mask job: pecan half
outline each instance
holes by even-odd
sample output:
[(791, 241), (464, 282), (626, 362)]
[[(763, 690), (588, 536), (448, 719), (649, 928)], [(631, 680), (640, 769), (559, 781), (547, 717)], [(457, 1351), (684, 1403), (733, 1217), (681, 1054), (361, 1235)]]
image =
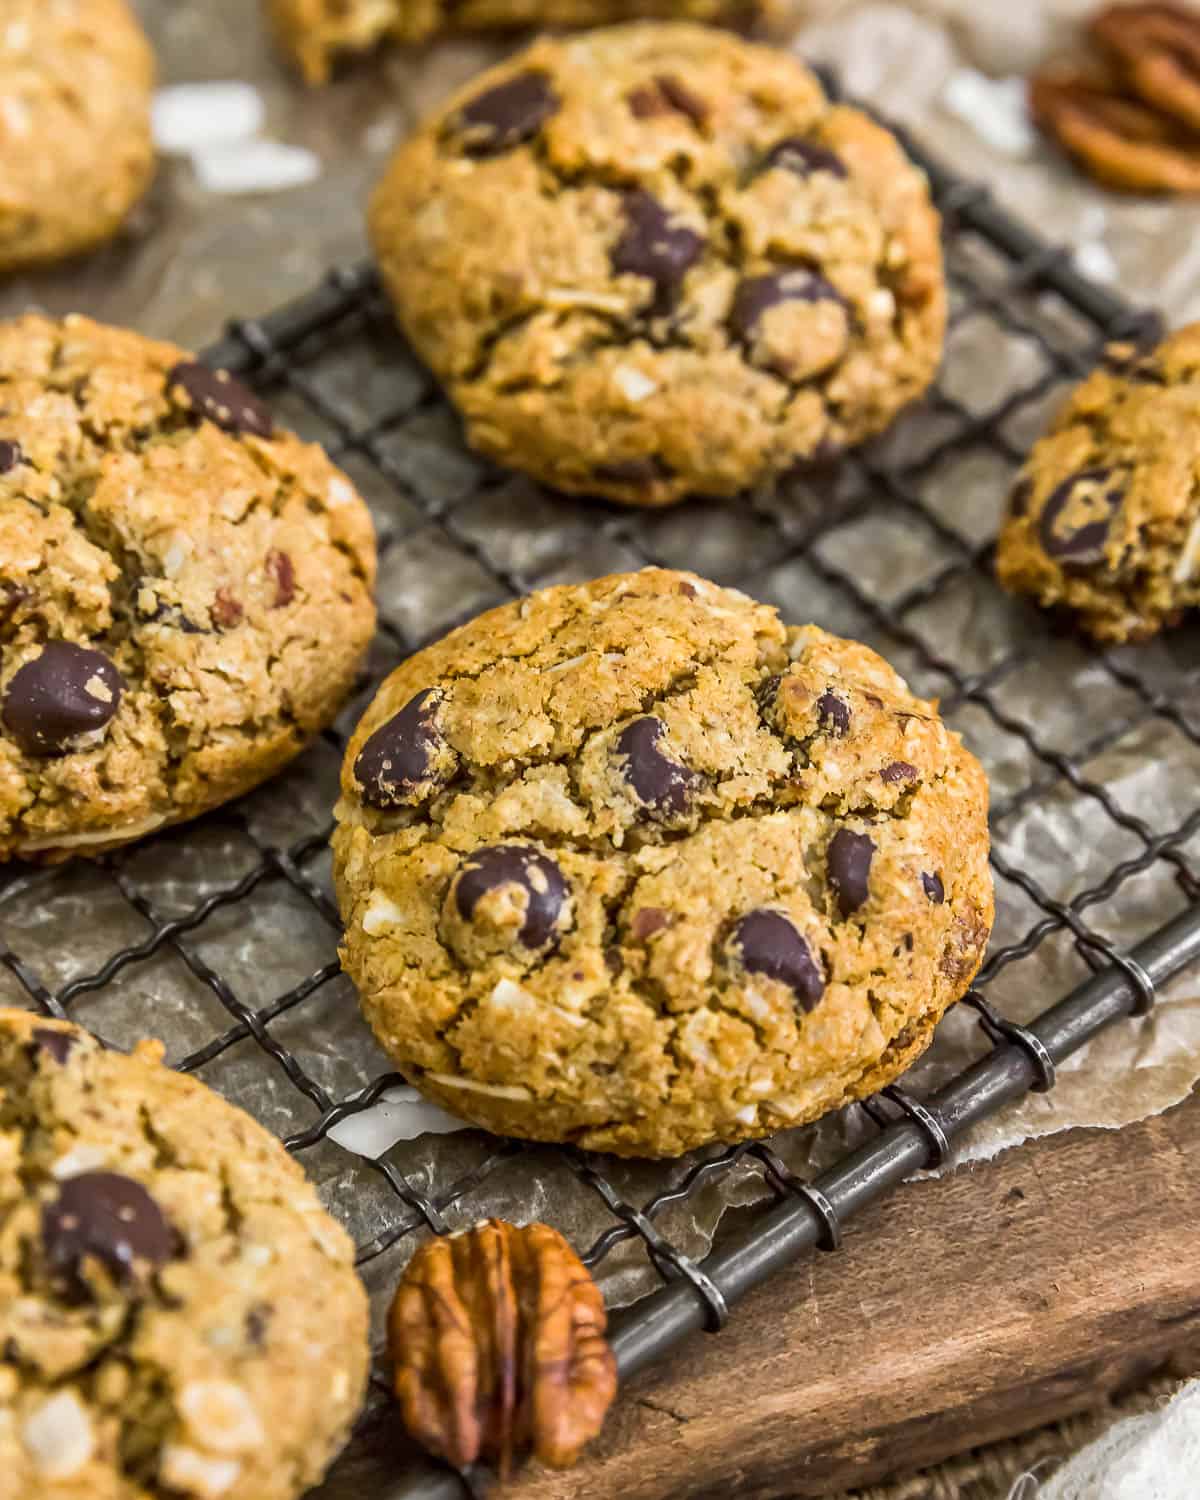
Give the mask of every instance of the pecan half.
[(605, 1339), (606, 1315), (601, 1293), (567, 1242), (551, 1227), (537, 1223), (522, 1227), (491, 1219), (462, 1234), (432, 1240), (414, 1255), (396, 1291), (387, 1322), (395, 1388), (407, 1430), (428, 1449), (461, 1468), (483, 1457), (498, 1464), (502, 1477), (509, 1473), (514, 1459), (530, 1452), (551, 1467), (569, 1467), (600, 1428), (617, 1389), (615, 1361)]
[(1147, 102), (1196, 130), (1200, 130), (1200, 15), (1180, 5), (1160, 3), (1114, 5), (1098, 13), (1090, 23), (1090, 35), (1115, 63), (1132, 89)]
[(1200, 194), (1200, 134), (1189, 131), (1172, 118), (1121, 92), (1119, 84), (1093, 72), (1059, 67), (1035, 76), (1030, 85), (1030, 110), (1037, 124), (1055, 139), (1088, 173), (1106, 185), (1128, 191)]

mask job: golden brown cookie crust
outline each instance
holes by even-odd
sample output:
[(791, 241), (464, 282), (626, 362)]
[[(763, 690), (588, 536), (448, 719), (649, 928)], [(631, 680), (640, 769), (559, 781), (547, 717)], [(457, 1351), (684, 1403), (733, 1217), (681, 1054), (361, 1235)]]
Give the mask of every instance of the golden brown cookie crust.
[(293, 1500), (319, 1479), (345, 1439), (363, 1398), (368, 1362), (366, 1296), (353, 1268), (353, 1245), (275, 1138), (198, 1082), (157, 1065), (158, 1048), (147, 1044), (131, 1057), (102, 1049), (85, 1032), (20, 1011), (0, 1010), (0, 1348), (0, 1493), (8, 1500), (147, 1500), (168, 1493), (183, 1500)]
[(374, 1031), (406, 1076), (447, 1108), (494, 1131), (634, 1155), (670, 1156), (711, 1141), (753, 1138), (802, 1122), (881, 1086), (924, 1048), (941, 1013), (965, 991), (981, 960), (992, 918), (984, 773), (959, 740), (872, 650), (811, 627), (785, 628), (772, 609), (689, 574), (650, 569), (547, 590), (484, 615), (403, 664), (384, 684), (348, 746), (334, 840), (336, 885), (347, 930), (343, 958)]
[(155, 77), (151, 48), (127, 0), (5, 0), (0, 21), (0, 273), (82, 252), (112, 237), (149, 185), (154, 168), (149, 101)]
[(203, 415), (184, 383), (210, 379), (178, 348), (76, 317), (59, 322), (33, 316), (0, 326), (0, 860), (14, 856), (48, 859), (98, 852), (236, 797), (280, 768), (332, 719), (347, 695), (373, 631), (374, 537), (364, 502), (320, 449), (272, 427), (267, 410), (243, 392), (235, 414), (221, 406), (221, 383), (210, 415)]
[(692, 493), (729, 496), (876, 433), (927, 386), (940, 359), (945, 313), (939, 223), (923, 179), (892, 136), (855, 109), (830, 104), (815, 77), (791, 55), (696, 26), (645, 23), (540, 43), (458, 91), (398, 153), (371, 201), (371, 237), (403, 328), (463, 414), (472, 446), (557, 488), (639, 505), (668, 505)]
[(1100, 641), (1140, 641), (1179, 621), (1185, 611), (1200, 605), (1200, 325), (1180, 329), (1149, 354), (1128, 345), (1110, 345), (1100, 366), (1068, 397), (1047, 433), (1033, 448), (1017, 486), (997, 547), (997, 576), (1006, 588), (1073, 611), (1083, 629)]

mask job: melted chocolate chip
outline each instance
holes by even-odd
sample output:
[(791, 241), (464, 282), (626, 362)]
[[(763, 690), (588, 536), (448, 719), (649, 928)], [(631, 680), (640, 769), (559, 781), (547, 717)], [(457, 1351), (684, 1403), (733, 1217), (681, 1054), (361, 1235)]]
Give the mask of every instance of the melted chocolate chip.
[(699, 258), (704, 246), (704, 239), (690, 228), (674, 222), (659, 201), (641, 188), (625, 194), (623, 206), (625, 228), (612, 253), (612, 265), (618, 274), (628, 273), (644, 277), (654, 282), (661, 296), (672, 292), (682, 280), (687, 270)]
[[(1043, 509), (1039, 524), (1039, 534), (1047, 556), (1077, 567), (1093, 566), (1104, 560), (1104, 550), (1112, 522), (1119, 510), (1124, 497), (1123, 484), (1110, 468), (1093, 468), (1070, 476), (1051, 493)], [(1073, 506), (1083, 511), (1085, 519), (1061, 527), (1057, 524), (1064, 511)]]
[(187, 395), (193, 408), (225, 431), (234, 435), (249, 434), (269, 439), (273, 432), (273, 422), (269, 409), (245, 385), (223, 370), (215, 370), (198, 362), (183, 362), (174, 367), (167, 377), (168, 386), (179, 386)]
[(3, 706), (3, 722), (21, 749), (30, 755), (54, 756), (67, 753), (75, 741), (106, 726), (117, 712), (125, 684), (116, 666), (101, 652), (62, 641), (47, 642), (40, 655), (20, 668), (9, 683)]
[(47, 1056), (60, 1065), (65, 1064), (78, 1042), (78, 1038), (72, 1033), (46, 1028), (37, 1028), (32, 1035), (32, 1042), (36, 1052)]
[(1035, 488), (1032, 480), (1027, 477), (1022, 477), (1014, 487), (1010, 497), (1009, 506), (1010, 515), (1014, 518), (1023, 517), (1027, 512)]
[(595, 478), (602, 482), (613, 483), (647, 485), (672, 477), (672, 470), (657, 456), (638, 457), (595, 466), (592, 471)]
[(545, 74), (530, 69), (473, 98), (459, 111), (458, 124), (466, 137), (464, 148), (468, 155), (482, 157), (500, 154), (535, 136), (544, 122), (556, 112), (560, 102)]
[(884, 767), (880, 773), (883, 781), (888, 784), (914, 781), (918, 779), (918, 770), (908, 762), (896, 761)]
[(943, 882), (937, 873), (922, 873), (921, 878), (922, 887), (926, 896), (932, 904), (939, 905), (944, 904), (945, 896)]
[(830, 283), (814, 272), (795, 268), (743, 279), (736, 290), (728, 319), (731, 332), (742, 343), (753, 343), (761, 318), (771, 309), (788, 302), (816, 303), (823, 301), (833, 301), (844, 307), (846, 302)]
[(628, 99), (632, 111), (637, 118), (649, 118), (673, 112), (686, 116), (698, 129), (703, 126), (708, 116), (708, 106), (673, 75), (657, 75), (651, 84), (641, 86), (631, 92)]
[(295, 595), (295, 570), (290, 554), (277, 549), (268, 552), (265, 564), (266, 573), (275, 585), (275, 593), (272, 607), (281, 608), (290, 603)]
[(631, 919), (630, 930), (632, 937), (637, 941), (643, 941), (672, 925), (675, 919), (673, 914), (662, 908), (654, 907), (638, 908)]
[(827, 691), (819, 696), (816, 703), (819, 724), (822, 730), (838, 738), (844, 737), (848, 733), (850, 725), (850, 712), (848, 706), (834, 694)]
[(804, 1010), (811, 1011), (823, 995), (825, 984), (824, 977), (805, 940), (787, 917), (770, 909), (758, 909), (748, 913), (738, 920), (731, 935), (730, 943), (745, 970), (781, 982), (790, 988)]
[(443, 779), (434, 774), (436, 753), (445, 743), (436, 726), (435, 715), (443, 695), (436, 689), (427, 689), (417, 694), (368, 738), (355, 761), (354, 774), (362, 789), (363, 800), (370, 806), (383, 809), (399, 806), (417, 800), (415, 793), (426, 795)]
[(822, 171), (844, 179), (847, 175), (846, 167), (839, 157), (827, 148), (802, 137), (790, 137), (782, 140), (775, 145), (763, 160), (762, 169), (781, 168), (803, 178)]
[(557, 864), (534, 848), (518, 845), (499, 845), (479, 849), (468, 858), (458, 878), (455, 897), (459, 914), (468, 921), (472, 920), (478, 902), (487, 894), (508, 885), (520, 886), (528, 894), (525, 916), (519, 935), (521, 943), (530, 951), (539, 951), (553, 941), (569, 888)]
[(17, 442), (10, 440), (0, 440), (0, 475), (8, 472), (24, 461), (23, 451)]
[(827, 853), (827, 874), (836, 895), (839, 909), (843, 918), (848, 918), (867, 901), (869, 893), (869, 873), (876, 847), (868, 836), (843, 828), (838, 831), (830, 842)]
[(658, 747), (666, 732), (666, 726), (659, 718), (647, 717), (633, 721), (618, 737), (615, 748), (618, 755), (625, 757), (622, 769), (624, 776), (641, 802), (659, 812), (679, 815), (687, 810), (693, 792), (702, 784), (702, 777), (662, 753)]
[(61, 1183), (58, 1198), (43, 1208), (41, 1232), (43, 1248), (50, 1274), (81, 1291), (87, 1286), (83, 1272), (88, 1259), (100, 1260), (120, 1283), (133, 1284), (142, 1270), (163, 1265), (179, 1252), (179, 1240), (155, 1201), (140, 1183), (117, 1173), (96, 1171), (69, 1178)]
[(616, 978), (623, 972), (624, 966), (623, 959), (620, 949), (615, 946), (609, 946), (604, 949), (603, 957), (606, 967), (612, 977)]

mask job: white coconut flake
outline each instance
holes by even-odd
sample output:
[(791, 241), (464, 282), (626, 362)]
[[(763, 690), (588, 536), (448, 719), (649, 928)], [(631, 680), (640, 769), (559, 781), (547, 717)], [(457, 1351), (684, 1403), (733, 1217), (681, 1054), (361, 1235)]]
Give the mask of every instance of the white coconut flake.
[(32, 127), (32, 116), (28, 105), (24, 100), (13, 96), (0, 97), (0, 119), (8, 133), (15, 137), (25, 137), (29, 135)]
[(203, 148), (192, 153), (192, 161), (202, 187), (212, 193), (231, 196), (280, 192), (311, 182), (321, 175), (321, 159), (305, 148), (264, 140)]
[(1185, 583), (1191, 578), (1200, 562), (1200, 516), (1192, 524), (1173, 572), (1173, 578), (1176, 583)]
[(524, 1086), (514, 1085), (510, 1086), (489, 1084), (457, 1076), (431, 1072), (427, 1075), (431, 1080), (444, 1086), (515, 1101), (530, 1101), (533, 1097), (531, 1091)]
[(1037, 138), (1028, 114), (1027, 85), (1021, 77), (992, 78), (974, 69), (966, 68), (952, 73), (944, 88), (941, 101), (946, 110), (972, 129), (976, 135), (997, 151), (1013, 157), (1027, 156), (1033, 151)]
[(383, 1156), (397, 1141), (414, 1139), (426, 1134), (448, 1134), (472, 1128), (421, 1096), (415, 1088), (397, 1087), (386, 1091), (374, 1105), (347, 1117), (329, 1129), (328, 1136), (344, 1149), (373, 1160)]
[(202, 1500), (218, 1500), (228, 1492), (238, 1480), (242, 1468), (240, 1460), (212, 1458), (192, 1448), (178, 1444), (168, 1444), (163, 1449), (159, 1469), (159, 1478), (166, 1486)]
[(330, 480), (327, 490), (327, 504), (332, 509), (340, 508), (353, 502), (356, 498), (356, 491), (349, 481), (340, 476), (336, 476)]
[(613, 381), (628, 401), (636, 404), (654, 394), (659, 388), (656, 382), (635, 368), (628, 366), (619, 366), (613, 370)]
[(73, 1391), (65, 1390), (52, 1397), (34, 1409), (26, 1419), (21, 1430), (22, 1442), (37, 1472), (49, 1481), (67, 1480), (80, 1472), (89, 1462), (94, 1452), (95, 1440), (92, 1424), (84, 1407)]
[(1091, 241), (1079, 245), (1074, 254), (1074, 260), (1077, 267), (1082, 274), (1095, 281), (1110, 283), (1117, 282), (1119, 275), (1119, 269), (1113, 255), (1106, 245), (1100, 241)]
[(362, 924), (363, 930), (370, 935), (375, 935), (389, 927), (402, 923), (404, 916), (403, 910), (383, 894), (376, 894), (363, 915)]
[[(132, 840), (156, 829), (166, 822), (166, 815), (153, 815), (135, 823), (116, 827), (72, 834), (56, 834), (37, 839), (23, 841), (18, 847), (18, 853), (34, 853), (50, 849), (66, 849)], [(101, 730), (86, 738), (92, 743), (98, 743), (105, 731)], [(71, 743), (77, 748), (81, 748), (85, 742), (83, 737)]]
[(213, 81), (164, 87), (155, 94), (152, 106), (152, 124), (154, 141), (159, 152), (184, 155), (213, 146), (248, 140), (262, 129), (266, 109), (261, 94), (250, 84), (238, 81)]
[(247, 1454), (262, 1446), (266, 1439), (264, 1427), (246, 1391), (233, 1382), (221, 1380), (199, 1380), (185, 1384), (179, 1396), (179, 1410), (196, 1441), (206, 1450), (224, 1455)]
[(489, 999), (493, 1005), (509, 1009), (526, 1007), (533, 1003), (533, 996), (521, 986), (511, 979), (501, 978), (494, 986)]
[(81, 1144), (60, 1156), (51, 1166), (51, 1174), (56, 1180), (63, 1181), (78, 1175), (100, 1169), (108, 1164), (108, 1152), (94, 1145)]

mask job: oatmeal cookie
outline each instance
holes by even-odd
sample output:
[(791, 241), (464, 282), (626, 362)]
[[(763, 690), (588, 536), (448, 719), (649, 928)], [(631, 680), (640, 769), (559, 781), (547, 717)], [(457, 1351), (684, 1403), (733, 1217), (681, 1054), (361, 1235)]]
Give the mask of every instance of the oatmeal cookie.
[(371, 233), (382, 271), (407, 337), (445, 385), (476, 448), (557, 488), (644, 506), (668, 505), (691, 493), (728, 496), (878, 432), (930, 383), (941, 353), (945, 308), (938, 218), (922, 178), (891, 135), (855, 109), (830, 104), (814, 76), (790, 55), (694, 25), (645, 23), (536, 45), (462, 89), (400, 150), (372, 198)]
[(353, 1246), (275, 1137), (199, 1083), (161, 1067), (152, 1043), (130, 1057), (102, 1049), (85, 1032), (21, 1011), (0, 1013), (0, 1500), (146, 1500), (165, 1495), (191, 1500), (293, 1500), (319, 1479), (344, 1440), (363, 1397), (368, 1361), (366, 1296), (353, 1270)]
[(108, 848), (199, 813), (250, 789), (293, 757), (342, 706), (373, 630), (374, 539), (369, 516), (355, 490), (319, 450), (274, 427), (269, 410), (245, 386), (168, 345), (75, 317), (59, 323), (32, 315), (0, 327), (0, 856), (52, 859)]
[(992, 918), (984, 773), (959, 740), (874, 651), (811, 626), (785, 628), (772, 609), (686, 573), (653, 569), (547, 590), (488, 613), (407, 661), (387, 679), (347, 747), (334, 843), (336, 884), (347, 930), (343, 958), (379, 1040), (413, 1084), (452, 1111), (493, 1131), (630, 1155), (671, 1156), (708, 1142), (761, 1137), (878, 1090), (923, 1051), (942, 1012), (965, 991), (981, 960)]

